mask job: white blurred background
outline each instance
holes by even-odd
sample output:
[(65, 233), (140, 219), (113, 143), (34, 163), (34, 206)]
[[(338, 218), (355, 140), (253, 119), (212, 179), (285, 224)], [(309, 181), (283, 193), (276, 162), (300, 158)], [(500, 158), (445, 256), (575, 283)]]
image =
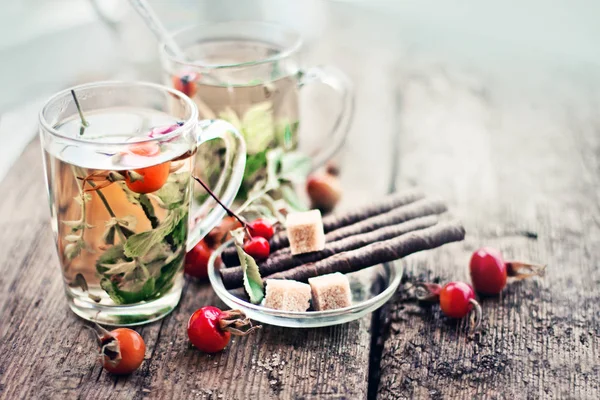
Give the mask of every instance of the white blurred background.
[[(297, 28), (306, 38), (307, 59), (311, 62), (336, 62), (327, 59), (330, 48), (376, 59), (370, 61), (370, 73), (377, 73), (379, 63), (382, 70), (389, 71), (413, 55), (428, 56), (486, 71), (499, 71), (507, 79), (522, 80), (525, 84), (535, 80), (539, 69), (556, 68), (569, 71), (583, 79), (596, 79), (600, 71), (600, 0), (548, 0), (495, 1), (489, 0), (378, 0), (330, 1), (308, 0), (149, 0), (170, 30), (205, 21), (246, 20), (276, 21)], [(46, 98), (55, 91), (84, 81), (116, 78), (160, 81), (155, 39), (124, 0), (97, 0), (97, 6), (90, 0), (4, 0), (0, 6), (0, 178), (36, 132), (37, 112)], [(335, 41), (323, 45), (324, 37), (335, 37)], [(392, 99), (392, 83), (388, 94)]]

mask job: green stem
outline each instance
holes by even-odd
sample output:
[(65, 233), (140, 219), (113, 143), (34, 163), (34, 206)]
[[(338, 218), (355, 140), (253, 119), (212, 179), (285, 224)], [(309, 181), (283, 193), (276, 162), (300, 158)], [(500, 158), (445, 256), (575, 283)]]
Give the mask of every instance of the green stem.
[[(95, 191), (103, 203), (108, 212), (110, 216), (116, 219), (117, 218), (115, 214), (109, 204), (106, 198), (100, 189), (95, 190)], [(116, 223), (115, 226), (117, 232), (123, 244), (126, 242), (126, 238), (120, 227), (118, 223)], [(96, 186), (93, 182), (89, 181), (86, 182), (93, 188), (97, 187)]]
[(80, 130), (80, 135), (83, 135), (85, 128), (89, 127), (89, 124), (85, 118), (82, 111), (74, 90), (70, 90), (73, 97), (77, 110), (81, 120), (81, 124), (82, 126)]

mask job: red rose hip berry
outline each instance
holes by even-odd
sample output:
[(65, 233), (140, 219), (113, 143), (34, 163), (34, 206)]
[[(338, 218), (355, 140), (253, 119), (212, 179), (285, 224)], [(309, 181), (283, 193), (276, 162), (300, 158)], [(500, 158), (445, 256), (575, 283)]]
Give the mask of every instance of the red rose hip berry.
[(258, 236), (253, 237), (244, 244), (244, 251), (249, 255), (256, 259), (261, 259), (259, 260), (265, 259), (269, 256), (270, 252), (270, 244), (265, 238)]
[(505, 262), (500, 251), (493, 248), (483, 247), (474, 252), (471, 258), (469, 266), (471, 281), (475, 290), (479, 293), (489, 295), (499, 294), (503, 290), (506, 285), (508, 277), (513, 277), (519, 279), (523, 279), (543, 273), (545, 266), (512, 261), (513, 262)]
[(144, 359), (146, 347), (143, 339), (139, 333), (131, 329), (125, 328), (118, 328), (110, 332), (96, 324), (93, 329), (97, 332), (97, 339), (100, 350), (99, 356), (99, 360), (104, 369), (111, 373), (119, 375), (129, 374), (135, 371), (142, 363)]
[(342, 195), (342, 189), (339, 179), (335, 176), (328, 173), (315, 173), (308, 177), (306, 185), (306, 189), (310, 199), (313, 208), (317, 208), (324, 212), (328, 212), (334, 209)]
[(440, 308), (445, 315), (451, 318), (464, 318), (473, 308), (475, 300), (475, 292), (471, 286), (463, 282), (450, 282), (441, 289), (439, 295)]
[(189, 276), (200, 279), (206, 279), (208, 275), (207, 271), (209, 259), (212, 253), (212, 249), (207, 244), (205, 240), (203, 239), (191, 250), (186, 255), (184, 265), (184, 272)]
[(480, 305), (475, 299), (475, 293), (473, 289), (469, 284), (462, 282), (450, 282), (442, 287), (438, 284), (430, 283), (420, 283), (417, 287), (422, 290), (421, 294), (417, 297), (420, 301), (435, 303), (439, 302), (443, 314), (450, 318), (460, 319), (466, 317), (473, 309), (476, 312), (474, 325), (472, 329), (474, 331), (478, 330), (480, 326), (482, 317), (482, 311)]
[(179, 75), (173, 76), (172, 81), (173, 86), (175, 89), (180, 91), (189, 97), (193, 97), (197, 91), (197, 84), (196, 82), (200, 76), (197, 72), (186, 72)]
[(195, 347), (204, 352), (209, 353), (215, 353), (224, 349), (229, 342), (232, 334), (238, 336), (244, 336), (256, 330), (261, 328), (261, 325), (253, 326), (250, 320), (239, 310), (223, 311), (216, 307), (210, 306), (205, 306), (193, 313), (188, 322), (187, 331), (190, 341)]
[(274, 234), (274, 229), (272, 224), (264, 219), (259, 218), (255, 220), (248, 225), (250, 232), (253, 237), (261, 237), (267, 240), (271, 239)]

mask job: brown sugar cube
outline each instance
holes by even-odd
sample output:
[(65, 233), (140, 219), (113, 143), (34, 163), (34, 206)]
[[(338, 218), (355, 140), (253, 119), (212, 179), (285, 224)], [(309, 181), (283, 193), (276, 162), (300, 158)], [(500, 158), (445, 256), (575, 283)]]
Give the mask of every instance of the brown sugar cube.
[(312, 299), (314, 309), (319, 311), (335, 309), (347, 307), (352, 304), (352, 298), (349, 281), (346, 275), (338, 272), (307, 279), (312, 290)]
[(309, 309), (311, 296), (311, 287), (307, 284), (292, 280), (270, 279), (266, 279), (266, 294), (263, 306), (274, 309), (289, 311), (296, 311), (303, 312)]
[(293, 212), (288, 214), (286, 219), (287, 233), (289, 240), (292, 255), (296, 255), (323, 250), (325, 246), (325, 237), (321, 214), (319, 210), (312, 210), (304, 212)]

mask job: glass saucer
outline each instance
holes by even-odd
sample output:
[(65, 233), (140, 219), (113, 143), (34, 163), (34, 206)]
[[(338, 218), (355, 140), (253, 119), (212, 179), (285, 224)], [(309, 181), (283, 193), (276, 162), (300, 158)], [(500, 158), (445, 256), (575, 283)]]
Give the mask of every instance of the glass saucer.
[(219, 269), (226, 268), (222, 262), (220, 256), (224, 249), (233, 245), (233, 241), (228, 241), (213, 252), (208, 265), (208, 275), (212, 286), (219, 298), (229, 307), (243, 311), (249, 318), (267, 324), (278, 326), (296, 328), (312, 328), (342, 324), (358, 319), (382, 306), (395, 292), (401, 281), (402, 271), (401, 260), (393, 263), (385, 263), (352, 273), (348, 275), (350, 282), (353, 298), (352, 306), (334, 310), (297, 312), (276, 310), (253, 304), (237, 297), (230, 293), (223, 285)]

